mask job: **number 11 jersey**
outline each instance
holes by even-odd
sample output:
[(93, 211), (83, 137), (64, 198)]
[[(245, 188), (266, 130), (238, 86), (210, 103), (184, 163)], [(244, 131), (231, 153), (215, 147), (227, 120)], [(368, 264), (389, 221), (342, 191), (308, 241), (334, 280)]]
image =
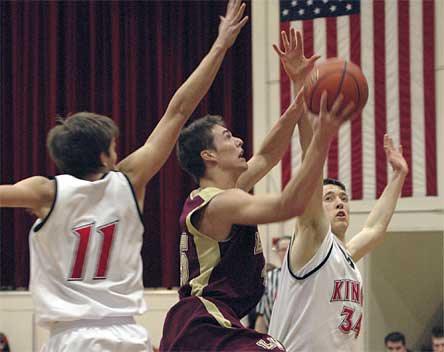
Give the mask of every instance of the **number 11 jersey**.
[(31, 277), (30, 286), (38, 324), (44, 325), (57, 321), (69, 321), (81, 319), (100, 319), (106, 317), (120, 317), (141, 314), (146, 310), (143, 294), (141, 249), (144, 229), (140, 212), (130, 182), (123, 173), (111, 171), (99, 180), (90, 182), (67, 175), (55, 176), (55, 195), (52, 207), (45, 219), (38, 219), (31, 229), (29, 239), (31, 263)]

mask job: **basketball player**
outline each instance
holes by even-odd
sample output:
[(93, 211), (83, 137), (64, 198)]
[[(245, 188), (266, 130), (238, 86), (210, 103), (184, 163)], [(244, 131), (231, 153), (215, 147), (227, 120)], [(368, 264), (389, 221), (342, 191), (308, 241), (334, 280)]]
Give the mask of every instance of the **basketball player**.
[(151, 344), (145, 329), (136, 325), (133, 316), (146, 310), (143, 294), (141, 250), (143, 235), (142, 214), (146, 184), (159, 170), (166, 161), (184, 124), (211, 85), (227, 51), (232, 45), (247, 20), (243, 15), (245, 7), (237, 0), (231, 0), (228, 5), (225, 17), (221, 17), (218, 36), (209, 52), (195, 71), (174, 95), (164, 115), (144, 145), (128, 156), (116, 166), (116, 141), (118, 130), (110, 118), (86, 112), (74, 114), (49, 131), (48, 146), (52, 158), (63, 174), (51, 180), (41, 176), (32, 177), (11, 185), (0, 185), (0, 206), (5, 207), (29, 208), (38, 218), (30, 233), (31, 269), (31, 288), (38, 323), (50, 328), (50, 337), (45, 350), (50, 352), (65, 351), (152, 351)]
[(307, 155), (298, 174), (293, 177), (281, 194), (253, 195), (247, 193), (280, 159), (286, 150), (296, 123), (303, 109), (301, 92), (268, 135), (259, 151), (247, 162), (244, 156), (243, 141), (235, 136), (225, 127), (221, 117), (210, 115), (195, 121), (181, 131), (177, 148), (180, 165), (199, 183), (199, 188), (191, 193), (185, 202), (180, 221), (183, 230), (180, 243), (181, 253), (181, 276), (180, 301), (167, 313), (160, 347), (160, 351), (243, 351), (284, 350), (281, 344), (268, 335), (244, 328), (239, 320), (257, 304), (263, 292), (264, 262), (260, 240), (256, 225), (284, 220), (302, 213), (311, 196), (317, 179), (321, 177), (323, 164), (331, 141), (342, 122), (350, 116), (353, 104), (340, 111), (342, 97), (334, 103), (331, 111), (327, 112), (327, 97), (324, 93), (321, 100), (321, 111)]
[[(355, 263), (383, 241), (408, 171), (408, 166), (402, 155), (402, 148), (396, 149), (387, 134), (384, 138), (384, 147), (387, 159), (393, 170), (392, 178), (372, 210), (361, 232), (354, 236), (349, 242), (345, 242), (345, 235), (349, 222), (349, 199), (344, 185), (336, 180), (318, 178), (317, 187), (303, 214), (297, 220), (295, 230), (282, 270), (279, 289), (270, 324), (269, 333), (282, 342), (288, 351), (357, 351), (357, 338), (360, 332), (362, 319), (363, 290), (361, 276)], [(302, 85), (303, 80), (297, 69), (298, 63), (304, 59), (301, 34), (291, 30), (289, 41), (286, 34), (282, 33), (284, 52), (275, 46), (287, 73), (297, 89)], [(308, 156), (307, 147), (312, 137), (311, 125), (305, 113), (298, 125), (304, 161)]]

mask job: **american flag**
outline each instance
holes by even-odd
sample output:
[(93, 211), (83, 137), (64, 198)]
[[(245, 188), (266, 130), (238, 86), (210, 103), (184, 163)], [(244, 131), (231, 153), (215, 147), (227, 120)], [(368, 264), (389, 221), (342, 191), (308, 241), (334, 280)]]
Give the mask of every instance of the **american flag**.
[[(352, 199), (375, 199), (382, 193), (391, 171), (386, 161), (383, 146), (383, 135), (388, 132), (397, 144), (402, 144), (405, 157), (411, 169), (402, 192), (403, 197), (437, 196), (437, 164), (435, 94), (434, 0), (347, 0), (280, 0), (280, 28), (288, 32), (291, 27), (302, 32), (306, 57), (316, 53), (325, 58), (338, 56), (358, 64), (366, 75), (369, 86), (369, 99), (360, 117), (343, 124), (331, 147), (325, 169), (325, 174), (342, 181), (347, 185)], [(287, 183), (292, 173), (300, 165), (300, 148), (296, 132), (291, 145), (282, 162), (282, 187)], [(294, 94), (291, 90), (291, 85), (285, 73), (281, 67), (281, 111), (285, 110)]]

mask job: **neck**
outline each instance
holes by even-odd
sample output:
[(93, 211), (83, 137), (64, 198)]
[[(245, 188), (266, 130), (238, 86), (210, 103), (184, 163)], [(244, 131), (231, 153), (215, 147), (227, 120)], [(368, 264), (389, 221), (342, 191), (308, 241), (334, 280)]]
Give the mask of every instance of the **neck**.
[(201, 178), (198, 185), (202, 188), (211, 187), (215, 187), (221, 189), (226, 189), (235, 188), (239, 175), (231, 173), (230, 172), (218, 169), (212, 170), (207, 172), (204, 177)]
[(334, 232), (334, 233), (339, 240), (345, 245), (346, 244), (345, 241), (345, 235), (346, 231), (336, 231), (338, 232)]
[(104, 170), (104, 171), (87, 175), (88, 176), (83, 177), (84, 180), (89, 181), (96, 181), (101, 179), (108, 171)]

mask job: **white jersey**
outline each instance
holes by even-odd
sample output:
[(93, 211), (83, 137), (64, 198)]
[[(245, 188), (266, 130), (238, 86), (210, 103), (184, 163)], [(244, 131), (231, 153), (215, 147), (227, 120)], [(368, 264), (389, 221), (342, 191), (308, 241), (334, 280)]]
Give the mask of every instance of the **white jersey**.
[(57, 321), (69, 321), (81, 319), (100, 319), (106, 317), (119, 317), (140, 314), (147, 310), (143, 297), (142, 262), (140, 253), (143, 239), (143, 226), (139, 209), (130, 182), (123, 173), (112, 171), (99, 180), (91, 182), (68, 175), (60, 175), (55, 178), (56, 190), (54, 202), (48, 216), (42, 220), (37, 220), (30, 232), (31, 281), (30, 285), (38, 323), (44, 325)]
[(294, 273), (290, 269), (288, 261), (288, 252), (283, 264), (277, 296), (273, 309), (269, 330), (269, 334), (281, 342), (289, 352), (304, 351), (309, 352), (358, 351), (357, 338), (360, 331), (362, 319), (363, 290), (360, 272), (350, 256), (330, 229), (318, 251), (308, 263), (298, 271)]

